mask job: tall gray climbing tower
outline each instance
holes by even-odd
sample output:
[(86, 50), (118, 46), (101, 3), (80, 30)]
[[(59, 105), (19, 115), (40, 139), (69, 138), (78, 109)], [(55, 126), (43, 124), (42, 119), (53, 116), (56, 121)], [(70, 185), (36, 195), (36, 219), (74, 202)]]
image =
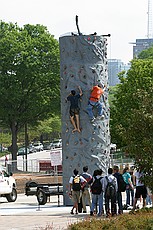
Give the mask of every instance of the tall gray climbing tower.
[[(76, 36), (64, 36), (59, 38), (60, 46), (60, 64), (61, 86), (61, 102), (62, 124), (62, 135), (63, 145), (62, 149), (63, 155), (63, 176), (64, 198), (64, 204), (68, 205), (72, 204), (66, 191), (69, 191), (69, 178), (73, 175), (73, 171), (76, 167), (81, 174), (83, 166), (88, 165), (90, 174), (96, 169), (101, 168), (105, 173), (109, 165), (110, 136), (109, 129), (109, 115), (108, 92), (108, 79), (107, 56), (107, 40), (106, 36), (82, 35), (78, 35)], [(101, 99), (103, 102), (103, 113), (106, 117), (102, 120), (96, 119), (94, 123), (91, 123), (87, 113), (87, 109), (88, 101), (92, 87), (99, 83), (107, 86), (104, 94)], [(70, 121), (69, 112), (70, 103), (66, 99), (72, 89), (79, 93), (78, 86), (82, 87), (83, 95), (80, 101), (80, 121), (81, 133), (78, 132), (72, 133), (73, 126)], [(94, 109), (95, 117), (97, 113), (96, 109)]]

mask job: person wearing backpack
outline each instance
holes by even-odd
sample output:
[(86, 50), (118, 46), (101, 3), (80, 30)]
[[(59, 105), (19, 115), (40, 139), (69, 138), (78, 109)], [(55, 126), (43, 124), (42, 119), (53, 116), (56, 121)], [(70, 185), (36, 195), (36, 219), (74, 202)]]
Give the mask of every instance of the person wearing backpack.
[[(123, 212), (122, 197), (122, 192), (125, 192), (126, 188), (126, 183), (125, 183), (123, 178), (121, 174), (119, 172), (119, 168), (116, 164), (113, 168), (114, 174), (113, 174), (115, 178), (116, 176), (118, 188), (116, 199), (117, 199), (118, 207), (118, 214), (122, 214)], [(115, 213), (117, 213), (116, 210)]]
[(69, 183), (70, 185), (70, 191), (69, 195), (73, 196), (72, 197), (73, 205), (71, 212), (71, 214), (74, 214), (74, 212), (73, 212), (75, 208), (76, 214), (78, 214), (78, 204), (80, 200), (80, 192), (82, 188), (87, 182), (82, 176), (78, 175), (78, 170), (76, 169), (74, 169), (73, 173), (74, 175), (70, 177)]
[(81, 176), (86, 179), (87, 183), (85, 185), (82, 190), (82, 199), (83, 213), (87, 213), (86, 205), (86, 201), (87, 202), (91, 209), (91, 195), (89, 186), (88, 182), (91, 182), (89, 181), (93, 178), (92, 177), (88, 172), (88, 166), (84, 166), (83, 169), (83, 174), (82, 172)]
[[(104, 191), (105, 203), (106, 217), (113, 216), (116, 214), (116, 196), (118, 189), (117, 181), (116, 176), (115, 178), (112, 174), (114, 169), (110, 168), (108, 170), (108, 175), (103, 178), (102, 183), (102, 190)], [(109, 203), (111, 200), (111, 214), (110, 211)]]
[(92, 202), (90, 212), (90, 216), (93, 216), (94, 215), (94, 211), (96, 208), (98, 202), (98, 214), (96, 215), (101, 216), (103, 212), (103, 199), (102, 182), (102, 178), (104, 178), (100, 175), (102, 175), (102, 170), (100, 169), (96, 171), (97, 176), (93, 176), (92, 180), (88, 183), (91, 183), (91, 188), (92, 198)]

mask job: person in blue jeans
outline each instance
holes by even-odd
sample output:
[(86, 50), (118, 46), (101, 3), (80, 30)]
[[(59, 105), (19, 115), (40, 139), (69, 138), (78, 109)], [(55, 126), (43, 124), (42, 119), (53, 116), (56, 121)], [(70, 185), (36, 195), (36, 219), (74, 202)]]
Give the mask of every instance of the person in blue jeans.
[[(133, 206), (134, 202), (134, 189), (130, 188), (130, 192), (131, 202), (131, 206)], [(130, 172), (131, 178), (131, 180), (134, 187), (134, 178), (133, 171)]]
[[(96, 174), (97, 174), (96, 178), (100, 180), (101, 186), (101, 190), (100, 194), (94, 194), (92, 191), (92, 202), (90, 211), (90, 215), (93, 216), (94, 214), (94, 210), (96, 209), (97, 203), (98, 205), (98, 214), (96, 215), (101, 216), (103, 213), (103, 198), (102, 183), (102, 179), (103, 179), (102, 175), (102, 171), (103, 170), (99, 169)], [(95, 178), (94, 176), (91, 181), (90, 181), (91, 183), (91, 187), (93, 183), (94, 183), (95, 179)]]
[(100, 84), (94, 86), (91, 91), (90, 97), (88, 103), (87, 111), (90, 119), (93, 123), (96, 118), (94, 116), (93, 112), (93, 108), (96, 107), (97, 109), (98, 114), (97, 119), (99, 119), (104, 118), (103, 113), (103, 105), (101, 101), (100, 101), (102, 93), (103, 95), (105, 90), (105, 85), (103, 89), (102, 84), (98, 83)]
[[(119, 167), (115, 165), (113, 168), (114, 174), (113, 174), (115, 178), (116, 176), (118, 186), (117, 197), (116, 197), (118, 204), (118, 214), (122, 214), (123, 212), (122, 198), (122, 194), (119, 186), (120, 185), (119, 180), (119, 178), (121, 174), (119, 172)], [(117, 213), (116, 211), (115, 213)]]
[(130, 191), (131, 189), (134, 190), (134, 187), (131, 180), (131, 176), (129, 172), (128, 173), (129, 169), (130, 168), (126, 167), (123, 169), (123, 175), (122, 175), (124, 180), (126, 183), (126, 207), (130, 206)]
[[(102, 189), (104, 192), (105, 201), (105, 205), (106, 217), (108, 217), (116, 215), (116, 194), (118, 190), (118, 186), (116, 177), (114, 176), (113, 175), (113, 170), (114, 169), (110, 168), (108, 170), (108, 175), (103, 178), (102, 181)], [(106, 194), (106, 190), (108, 182), (112, 183), (114, 186), (115, 190), (115, 194), (113, 196), (109, 195), (109, 196)], [(111, 213), (110, 211), (110, 207), (109, 203), (111, 203)]]

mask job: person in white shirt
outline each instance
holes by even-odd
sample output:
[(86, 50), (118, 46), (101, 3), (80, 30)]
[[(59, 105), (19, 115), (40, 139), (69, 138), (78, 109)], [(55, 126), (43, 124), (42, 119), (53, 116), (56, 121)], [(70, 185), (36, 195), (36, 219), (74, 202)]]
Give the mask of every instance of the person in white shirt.
[[(83, 213), (86, 213), (87, 211), (86, 206), (86, 202), (87, 202), (91, 209), (91, 198), (90, 187), (88, 183), (87, 183), (86, 183), (82, 190), (82, 199)], [(89, 182), (92, 178), (91, 174), (88, 173), (88, 166), (84, 166), (83, 169), (83, 173), (80, 175), (85, 178), (87, 182)]]
[(143, 207), (147, 206), (146, 205), (147, 189), (143, 182), (142, 181), (143, 175), (144, 175), (140, 168), (134, 173), (135, 179), (136, 189), (134, 202), (133, 209), (134, 211), (136, 208), (137, 200), (140, 199), (141, 195), (143, 199)]
[(87, 182), (83, 177), (78, 174), (79, 173), (77, 169), (74, 169), (73, 173), (74, 175), (70, 177), (69, 182), (70, 187), (70, 191), (69, 195), (72, 196), (73, 204), (72, 211), (71, 209), (71, 214), (74, 214), (74, 209), (76, 209), (76, 214), (78, 214), (78, 204), (80, 201), (80, 192), (82, 188)]

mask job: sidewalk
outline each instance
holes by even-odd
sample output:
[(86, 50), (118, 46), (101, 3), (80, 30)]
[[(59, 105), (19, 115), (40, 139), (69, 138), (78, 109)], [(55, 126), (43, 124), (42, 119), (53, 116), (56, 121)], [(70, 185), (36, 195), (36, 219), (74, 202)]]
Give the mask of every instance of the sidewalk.
[(53, 211), (51, 213), (51, 209), (50, 208), (47, 212), (41, 211), (37, 211), (36, 213), (32, 213), (13, 215), (1, 216), (0, 219), (0, 229), (3, 230), (32, 230), (41, 229), (41, 230), (48, 226), (53, 226), (50, 229), (62, 230), (67, 229), (67, 226), (72, 223), (77, 222), (86, 218), (87, 218), (88, 214), (84, 215), (82, 214), (71, 216), (69, 210), (70, 212), (70, 207), (68, 211), (68, 207), (67, 210), (59, 207), (60, 211), (62, 211), (63, 212)]
[(51, 198), (51, 202), (44, 204), (46, 205), (38, 206), (37, 201), (35, 196), (32, 196), (28, 197), (23, 194), (19, 194), (17, 201), (14, 203), (8, 203), (5, 198), (0, 198), (0, 230), (38, 230), (42, 229), (41, 230), (45, 229), (46, 226), (51, 226), (53, 227), (49, 229), (60, 230), (68, 229), (67, 228), (67, 226), (72, 223), (80, 221), (87, 218), (88, 217), (90, 212), (89, 207), (87, 207), (88, 211), (88, 214), (83, 214), (83, 213), (76, 215), (71, 215), (70, 212), (72, 207), (70, 206), (63, 206), (62, 201), (62, 195), (61, 198), (61, 205), (59, 208), (57, 205), (57, 196), (52, 196)]
[[(44, 230), (46, 226), (51, 226), (53, 227), (49, 229), (56, 230), (66, 230), (68, 226), (69, 225), (75, 222), (81, 221), (86, 219), (90, 217), (89, 212), (90, 214), (90, 209), (88, 205), (87, 208), (87, 214), (85, 213), (80, 213), (77, 215), (71, 215), (70, 212), (72, 207), (70, 206), (63, 206), (63, 203), (62, 196), (60, 196), (60, 202), (61, 206), (59, 208), (57, 205), (57, 196), (51, 196), (51, 202), (46, 203), (45, 205), (39, 206), (38, 207), (36, 196), (30, 196), (28, 197), (23, 194), (19, 194), (18, 197), (17, 201), (13, 203), (8, 203), (5, 198), (0, 198), (0, 230)], [(125, 195), (123, 192), (123, 203), (125, 203)], [(125, 210), (124, 213), (130, 212), (129, 211), (129, 210)], [(50, 228), (46, 229), (47, 230)]]

